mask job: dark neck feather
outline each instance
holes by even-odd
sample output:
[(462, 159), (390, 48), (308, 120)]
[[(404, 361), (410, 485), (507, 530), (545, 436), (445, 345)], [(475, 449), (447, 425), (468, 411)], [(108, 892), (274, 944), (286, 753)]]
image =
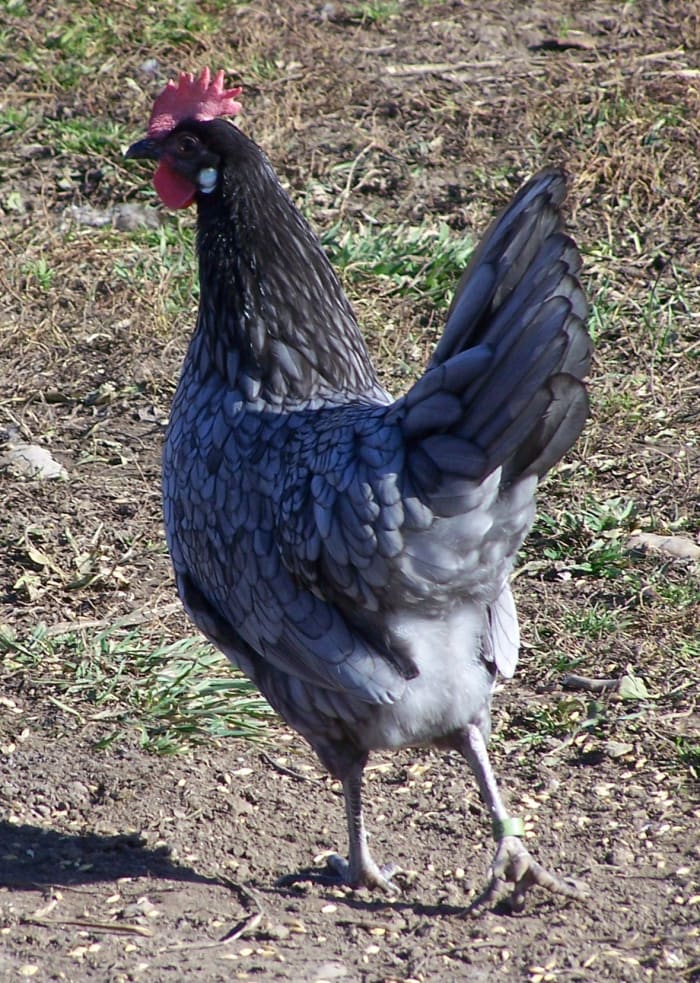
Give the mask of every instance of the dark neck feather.
[(317, 237), (280, 186), (272, 168), (259, 148), (231, 126), (222, 131), (224, 164), (222, 186), (209, 196), (199, 194), (198, 246), (201, 292), (197, 337), (201, 354), (234, 385), (241, 385), (274, 402), (288, 398), (302, 400), (329, 393), (362, 394), (377, 387), (376, 377), (351, 307)]

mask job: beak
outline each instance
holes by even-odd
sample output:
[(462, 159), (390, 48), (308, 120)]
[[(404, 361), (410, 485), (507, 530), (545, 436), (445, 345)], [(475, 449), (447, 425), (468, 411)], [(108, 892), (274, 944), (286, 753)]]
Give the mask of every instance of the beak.
[(125, 158), (130, 159), (148, 159), (157, 160), (160, 158), (162, 150), (159, 141), (151, 138), (146, 138), (132, 144), (125, 152)]

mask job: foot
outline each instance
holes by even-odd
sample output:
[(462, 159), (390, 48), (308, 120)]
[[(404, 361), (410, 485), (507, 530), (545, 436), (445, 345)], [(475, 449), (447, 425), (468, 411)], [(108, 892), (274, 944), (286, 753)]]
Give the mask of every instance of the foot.
[(587, 889), (584, 884), (571, 878), (562, 879), (552, 874), (535, 861), (517, 836), (506, 835), (499, 841), (496, 853), (491, 866), (491, 880), (485, 891), (470, 905), (470, 910), (475, 911), (500, 900), (507, 894), (510, 884), (514, 885), (510, 898), (510, 906), (513, 911), (519, 911), (523, 909), (527, 892), (534, 886), (545, 888), (551, 892), (580, 900), (586, 895)]
[(399, 893), (399, 887), (390, 880), (400, 869), (397, 865), (391, 864), (379, 866), (369, 857), (354, 871), (346, 859), (336, 854), (331, 854), (327, 859), (327, 864), (338, 876), (343, 884), (355, 889), (363, 886), (372, 889), (379, 889), (388, 894), (394, 895)]

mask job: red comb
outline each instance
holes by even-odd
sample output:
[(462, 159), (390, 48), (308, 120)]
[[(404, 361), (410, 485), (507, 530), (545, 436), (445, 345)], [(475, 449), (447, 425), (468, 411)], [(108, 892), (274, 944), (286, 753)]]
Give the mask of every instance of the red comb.
[(149, 137), (158, 137), (168, 132), (179, 123), (186, 119), (193, 119), (202, 122), (214, 119), (221, 116), (238, 114), (242, 106), (235, 99), (243, 89), (239, 86), (228, 90), (224, 89), (224, 70), (219, 71), (212, 80), (209, 68), (204, 68), (197, 80), (192, 73), (181, 73), (177, 84), (171, 79), (155, 101), (149, 122), (148, 133)]

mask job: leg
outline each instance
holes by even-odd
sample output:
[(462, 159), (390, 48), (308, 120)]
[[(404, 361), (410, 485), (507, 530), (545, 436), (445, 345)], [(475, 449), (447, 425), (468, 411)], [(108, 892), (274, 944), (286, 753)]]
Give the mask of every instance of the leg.
[(585, 892), (584, 886), (571, 879), (561, 879), (548, 872), (531, 857), (519, 837), (512, 830), (514, 822), (509, 816), (502, 799), (489, 759), (483, 735), (477, 725), (470, 725), (465, 731), (459, 734), (453, 745), (465, 758), (473, 771), (483, 799), (489, 811), (497, 841), (497, 850), (491, 866), (491, 880), (485, 891), (472, 903), (474, 908), (497, 901), (503, 895), (507, 882), (514, 885), (511, 897), (512, 910), (521, 910), (528, 890), (534, 885), (575, 898), (581, 898)]
[(329, 863), (347, 885), (354, 887), (365, 886), (371, 888), (379, 888), (388, 893), (396, 893), (399, 889), (389, 880), (396, 870), (393, 866), (379, 867), (372, 858), (367, 843), (367, 836), (364, 824), (361, 799), (362, 785), (362, 774), (366, 761), (366, 757), (360, 762), (353, 764), (343, 780), (343, 784), (349, 841), (349, 861), (335, 854), (329, 858)]

